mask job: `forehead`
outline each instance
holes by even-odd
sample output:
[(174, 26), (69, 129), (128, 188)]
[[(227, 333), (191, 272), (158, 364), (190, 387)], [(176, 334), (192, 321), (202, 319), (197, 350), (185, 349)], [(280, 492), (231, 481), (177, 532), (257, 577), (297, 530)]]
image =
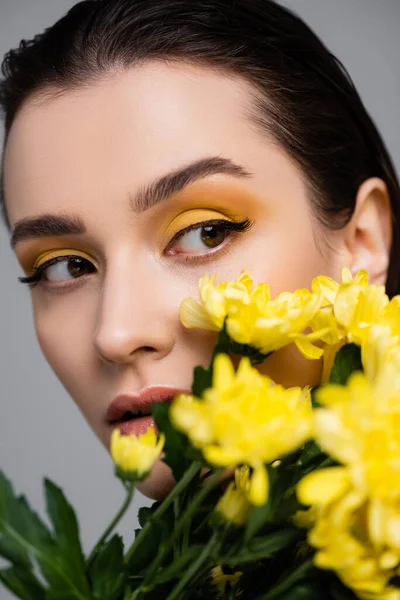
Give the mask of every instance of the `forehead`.
[[(30, 197), (38, 190), (42, 196), (54, 193), (54, 182), (58, 181), (58, 194), (65, 190), (72, 199), (75, 188), (81, 194), (87, 194), (87, 185), (93, 194), (104, 188), (107, 179), (124, 178), (130, 173), (133, 181), (149, 180), (161, 172), (166, 172), (192, 157), (198, 157), (213, 150), (221, 152), (221, 138), (229, 146), (249, 125), (244, 122), (243, 108), (248, 100), (247, 84), (208, 70), (180, 64), (153, 63), (111, 74), (103, 80), (59, 95), (34, 98), (22, 108), (11, 128), (5, 155), (5, 176), (6, 196), (23, 197), (29, 184)], [(97, 180), (98, 190), (94, 189)]]
[[(71, 211), (79, 210), (84, 217), (85, 206), (89, 211), (97, 201), (126, 196), (139, 186), (194, 160), (213, 155), (222, 155), (248, 166), (252, 171), (293, 176), (293, 167), (282, 162), (282, 151), (258, 133), (245, 114), (251, 106), (252, 86), (240, 78), (224, 75), (214, 70), (180, 63), (154, 62), (110, 74), (103, 79), (60, 94), (34, 98), (23, 106), (12, 126), (5, 153), (4, 170), (5, 195), (11, 223), (27, 216), (53, 210), (55, 201), (59, 208), (68, 206)], [(268, 165), (263, 150), (268, 150)], [(292, 172), (281, 173), (282, 168)]]

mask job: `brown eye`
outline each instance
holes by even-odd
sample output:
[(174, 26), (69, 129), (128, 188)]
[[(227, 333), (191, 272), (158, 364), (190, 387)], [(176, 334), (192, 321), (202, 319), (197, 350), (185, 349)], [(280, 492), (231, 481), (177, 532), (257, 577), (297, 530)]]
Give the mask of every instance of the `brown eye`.
[(200, 233), (201, 241), (209, 248), (214, 248), (223, 243), (227, 236), (227, 231), (226, 227), (215, 225), (209, 225), (201, 228), (201, 235)]
[(57, 282), (63, 282), (96, 272), (97, 270), (94, 264), (82, 257), (73, 255), (63, 255), (54, 257), (34, 268), (34, 274), (29, 277), (20, 277), (19, 279), (22, 283), (27, 284), (32, 288), (40, 285), (44, 282), (48, 285), (57, 285)]
[(214, 223), (210, 223), (198, 224), (187, 229), (180, 233), (177, 240), (179, 248), (178, 253), (202, 253), (204, 254), (207, 249), (212, 249), (216, 248), (222, 244), (233, 230), (233, 224), (227, 221), (220, 220)]
[(167, 249), (170, 255), (185, 255), (185, 262), (194, 262), (197, 260), (201, 261), (209, 255), (215, 257), (215, 252), (208, 252), (208, 248), (212, 250), (221, 246), (222, 248), (226, 246), (225, 241), (229, 238), (247, 231), (251, 228), (253, 222), (248, 219), (241, 222), (236, 222), (219, 219), (194, 224), (178, 233), (172, 240)]
[(73, 277), (78, 277), (85, 274), (91, 273), (95, 271), (95, 267), (85, 259), (77, 257), (73, 257), (66, 260), (67, 268), (68, 273)]

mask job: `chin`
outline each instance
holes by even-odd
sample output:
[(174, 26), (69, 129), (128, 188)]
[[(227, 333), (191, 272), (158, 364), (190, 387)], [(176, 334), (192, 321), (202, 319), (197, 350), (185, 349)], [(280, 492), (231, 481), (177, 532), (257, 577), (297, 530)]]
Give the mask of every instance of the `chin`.
[(148, 477), (143, 481), (138, 483), (136, 487), (144, 496), (157, 501), (162, 501), (172, 490), (176, 483), (171, 470), (160, 458), (154, 465)]

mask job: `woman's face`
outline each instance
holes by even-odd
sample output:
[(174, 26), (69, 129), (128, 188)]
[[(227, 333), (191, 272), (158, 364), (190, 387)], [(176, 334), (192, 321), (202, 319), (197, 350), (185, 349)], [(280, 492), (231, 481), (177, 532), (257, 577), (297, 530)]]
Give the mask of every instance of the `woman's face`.
[[(206, 272), (217, 275), (217, 283), (238, 278), (245, 267), (256, 283), (269, 282), (272, 294), (309, 286), (314, 276), (323, 273), (337, 278), (344, 263), (340, 234), (326, 231), (313, 217), (301, 172), (281, 148), (257, 132), (244, 115), (250, 101), (248, 84), (206, 69), (154, 62), (108, 77), (104, 81), (24, 106), (12, 126), (5, 156), (5, 186), (8, 213), (13, 229), (22, 220), (52, 216), (68, 218), (81, 228), (20, 228), (15, 251), (25, 275), (32, 275), (32, 267), (41, 265), (55, 256), (65, 256), (63, 262), (46, 267), (41, 282), (31, 290), (37, 336), (45, 357), (104, 446), (109, 449), (112, 427), (105, 416), (110, 403), (119, 394), (137, 394), (150, 386), (161, 385), (190, 391), (194, 366), (208, 366), (217, 334), (183, 327), (179, 318), (179, 305), (188, 295), (198, 299), (198, 279)], [(286, 386), (316, 383), (320, 374), (320, 361), (305, 361), (294, 347), (287, 347), (267, 359), (258, 369)], [(160, 462), (140, 488), (145, 494), (159, 498), (168, 490), (172, 480), (166, 466)], [(242, 233), (229, 232), (222, 222), (251, 220), (251, 227)], [(207, 159), (208, 170), (201, 173), (194, 167), (181, 177), (171, 175)], [(223, 221), (205, 230), (204, 221)], [(66, 260), (71, 255), (82, 258), (81, 262)], [(163, 185), (154, 184), (163, 177)]]

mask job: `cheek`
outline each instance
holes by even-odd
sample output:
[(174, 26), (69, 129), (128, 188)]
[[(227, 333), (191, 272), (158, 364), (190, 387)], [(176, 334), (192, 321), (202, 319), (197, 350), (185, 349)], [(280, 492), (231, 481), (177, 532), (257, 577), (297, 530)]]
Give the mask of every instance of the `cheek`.
[(84, 399), (88, 397), (87, 393), (93, 383), (90, 346), (91, 334), (91, 322), (84, 310), (78, 308), (74, 309), (61, 298), (47, 300), (39, 299), (33, 299), (33, 307), (36, 335), (44, 356), (56, 375), (86, 416), (88, 409)]
[(264, 282), (270, 285), (272, 298), (284, 291), (292, 291), (305, 287), (310, 289), (313, 278), (318, 275), (323, 274), (332, 276), (333, 272), (332, 253), (328, 249), (323, 241), (316, 243), (310, 221), (303, 219), (296, 223), (295, 219), (288, 219), (283, 223), (269, 226), (264, 236), (258, 236), (248, 256), (248, 268), (255, 282)]

